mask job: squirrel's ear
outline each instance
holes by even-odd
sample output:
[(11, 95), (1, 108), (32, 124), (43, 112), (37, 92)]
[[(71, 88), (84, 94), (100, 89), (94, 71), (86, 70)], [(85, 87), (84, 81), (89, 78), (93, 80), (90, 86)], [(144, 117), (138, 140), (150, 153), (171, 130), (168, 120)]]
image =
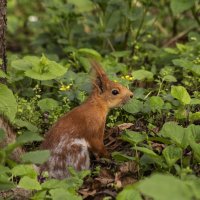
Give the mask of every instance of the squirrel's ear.
[(91, 62), (93, 77), (94, 77), (93, 81), (93, 85), (95, 89), (96, 88), (101, 92), (99, 93), (103, 93), (106, 89), (107, 87), (107, 83), (109, 82), (109, 80), (105, 72), (99, 63), (93, 60), (91, 61), (89, 62)]

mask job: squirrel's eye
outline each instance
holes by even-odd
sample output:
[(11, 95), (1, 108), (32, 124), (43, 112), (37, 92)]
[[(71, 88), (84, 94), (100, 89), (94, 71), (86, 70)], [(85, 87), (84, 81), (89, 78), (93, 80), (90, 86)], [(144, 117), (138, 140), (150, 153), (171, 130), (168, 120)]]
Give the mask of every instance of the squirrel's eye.
[(119, 94), (119, 91), (115, 89), (113, 91), (112, 89), (112, 94), (115, 95)]

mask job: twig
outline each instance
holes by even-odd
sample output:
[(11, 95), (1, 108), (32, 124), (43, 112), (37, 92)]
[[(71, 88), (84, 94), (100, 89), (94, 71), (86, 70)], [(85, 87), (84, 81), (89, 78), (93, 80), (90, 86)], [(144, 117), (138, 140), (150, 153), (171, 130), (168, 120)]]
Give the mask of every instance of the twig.
[(187, 29), (183, 31), (171, 39), (166, 43), (162, 46), (166, 47), (169, 46), (174, 43), (174, 42), (178, 40), (188, 33), (190, 31), (195, 28), (195, 26), (191, 26), (193, 27), (190, 27)]

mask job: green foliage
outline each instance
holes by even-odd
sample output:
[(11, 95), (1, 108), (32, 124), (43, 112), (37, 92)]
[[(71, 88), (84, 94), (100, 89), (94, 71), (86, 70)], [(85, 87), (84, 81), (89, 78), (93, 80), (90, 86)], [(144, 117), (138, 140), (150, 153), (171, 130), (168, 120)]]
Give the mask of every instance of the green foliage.
[(16, 100), (14, 96), (12, 91), (6, 86), (2, 84), (0, 84), (0, 112), (7, 116), (12, 122), (15, 117), (17, 110), (17, 105)]
[[(111, 127), (124, 122), (130, 122), (134, 124), (135, 129), (126, 131), (120, 136), (121, 140), (130, 143), (130, 148), (120, 152), (113, 152), (112, 156), (119, 165), (125, 162), (134, 162), (137, 166), (137, 175), (129, 174), (138, 178), (138, 183), (128, 186), (117, 195), (117, 200), (150, 198), (155, 199), (200, 199), (199, 186), (199, 173), (197, 169), (200, 161), (200, 111), (200, 94), (199, 90), (200, 76), (200, 37), (199, 26), (200, 22), (198, 17), (199, 5), (197, 0), (179, 0), (157, 1), (140, 0), (136, 1), (112, 0), (74, 0), (64, 1), (56, 0), (48, 1), (8, 0), (8, 25), (7, 29), (8, 63), (8, 74), (0, 70), (0, 78), (7, 78), (7, 86), (0, 84), (0, 112), (17, 126), (18, 135), (15, 143), (8, 145), (0, 150), (0, 190), (8, 190), (16, 187), (20, 187), (35, 192), (31, 198), (36, 200), (41, 199), (81, 199), (77, 192), (83, 183), (84, 177), (88, 175), (89, 171), (76, 172), (70, 168), (71, 178), (64, 180), (47, 179), (44, 183), (40, 183), (37, 179), (38, 174), (31, 164), (39, 164), (48, 160), (49, 152), (45, 151), (35, 151), (43, 138), (38, 133), (42, 133), (64, 113), (83, 102), (91, 91), (90, 76), (90, 58), (101, 62), (110, 79), (128, 87), (134, 92), (134, 98), (120, 109), (111, 111), (107, 120), (107, 126)], [(12, 162), (10, 155), (15, 148), (22, 145), (28, 152), (22, 156), (22, 162), (18, 164)], [(5, 133), (0, 128), (0, 140), (5, 139)], [(154, 173), (149, 177), (145, 176)]]

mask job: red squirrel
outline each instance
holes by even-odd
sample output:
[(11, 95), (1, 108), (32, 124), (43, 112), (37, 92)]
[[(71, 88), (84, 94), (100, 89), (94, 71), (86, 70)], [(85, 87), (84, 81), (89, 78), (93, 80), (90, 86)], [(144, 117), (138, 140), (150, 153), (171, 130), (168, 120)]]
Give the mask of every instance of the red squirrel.
[(68, 167), (71, 166), (77, 171), (89, 169), (90, 163), (89, 151), (103, 157), (108, 157), (109, 155), (105, 147), (103, 142), (106, 117), (110, 109), (121, 106), (126, 103), (129, 99), (133, 97), (133, 93), (128, 89), (120, 84), (110, 80), (101, 66), (96, 62), (92, 60), (92, 68), (95, 73), (94, 79), (92, 83), (93, 85), (92, 92), (86, 101), (63, 116), (59, 119), (47, 133), (40, 148), (50, 150), (50, 156), (47, 162), (41, 166), (40, 171), (48, 171), (50, 177), (61, 179), (68, 177), (69, 175)]

